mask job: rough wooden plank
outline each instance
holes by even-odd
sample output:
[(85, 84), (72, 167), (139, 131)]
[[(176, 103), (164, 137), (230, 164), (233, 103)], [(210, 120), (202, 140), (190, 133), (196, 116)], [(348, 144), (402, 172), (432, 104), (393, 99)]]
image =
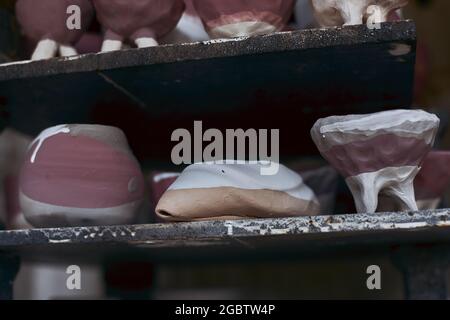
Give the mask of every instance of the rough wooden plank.
[(308, 235), (319, 235), (323, 238), (336, 239), (339, 235), (361, 233), (366, 234), (369, 240), (373, 235), (372, 241), (376, 241), (375, 233), (385, 231), (413, 231), (440, 228), (450, 231), (450, 210), (440, 210), (411, 213), (398, 213), (362, 214), (269, 219), (259, 219), (228, 221), (216, 221), (125, 226), (84, 227), (6, 231), (0, 231), (0, 249), (12, 248), (30, 245), (49, 245), (109, 243), (125, 243), (131, 245), (141, 243), (151, 244), (161, 242), (192, 240), (198, 242), (222, 239), (229, 240), (234, 238), (244, 240), (268, 237), (274, 238), (286, 236), (299, 240)]
[[(416, 47), (415, 25), (410, 21), (383, 24), (380, 30), (371, 30), (364, 26), (352, 26), (341, 28), (305, 30), (254, 37), (130, 50), (68, 58), (0, 66), (0, 105), (5, 105), (12, 126), (26, 133), (35, 134), (47, 127), (63, 123), (95, 123), (115, 125), (123, 129), (129, 138), (132, 146), (141, 146), (143, 142), (159, 136), (159, 141), (142, 152), (144, 157), (164, 161), (170, 153), (170, 135), (176, 128), (191, 128), (194, 120), (202, 120), (205, 124), (219, 129), (230, 128), (280, 128), (280, 144), (282, 155), (293, 156), (316, 153), (316, 149), (309, 137), (309, 129), (317, 118), (328, 115), (355, 112), (369, 112), (382, 109), (409, 107), (411, 103)], [(305, 137), (300, 145), (292, 145), (292, 137)]]

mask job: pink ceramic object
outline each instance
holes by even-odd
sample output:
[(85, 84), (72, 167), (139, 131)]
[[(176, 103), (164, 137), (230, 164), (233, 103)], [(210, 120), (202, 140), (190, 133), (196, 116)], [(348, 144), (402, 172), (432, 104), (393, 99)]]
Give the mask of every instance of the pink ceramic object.
[(424, 161), (421, 169), (415, 180), (414, 184), (416, 192), (417, 204), (420, 210), (432, 209), (436, 209), (440, 204), (445, 193), (450, 188), (450, 151), (432, 151), (427, 156)]
[(20, 183), (20, 203), (26, 219), (34, 226), (39, 227), (93, 225), (109, 225), (133, 223), (144, 198), (144, 180), (138, 163), (129, 149), (126, 138), (122, 131), (118, 128), (95, 125), (62, 125), (44, 130), (31, 145), (21, 172)]
[(316, 18), (319, 24), (324, 27), (329, 27), (347, 25), (355, 25), (362, 24), (365, 22), (369, 25), (388, 21), (395, 11), (407, 5), (409, 0), (311, 0), (314, 10)]
[[(47, 59), (55, 56), (59, 50), (60, 56), (67, 56), (76, 55), (77, 53), (73, 46), (81, 37), (89, 26), (94, 15), (94, 10), (89, 0), (18, 0), (16, 4), (16, 11), (17, 19), (25, 36), (29, 39), (37, 44), (36, 48), (32, 56), (32, 60)], [(72, 28), (71, 21), (71, 16), (75, 11), (70, 10), (72, 7), (79, 11), (80, 23), (79, 28)], [(68, 20), (71, 27), (68, 27)]]
[(363, 213), (372, 213), (377, 210), (379, 203), (378, 199), (379, 193), (389, 198), (397, 204), (400, 210), (417, 210), (413, 185), (413, 181), (419, 170), (423, 160), (432, 147), (439, 125), (439, 120), (435, 115), (419, 110), (394, 110), (365, 115), (336, 116), (318, 120), (311, 130), (312, 137), (322, 155), (346, 178), (347, 184), (352, 192), (358, 212)]
[(230, 0), (226, 1), (222, 0), (194, 0), (194, 5), (208, 32), (212, 38), (226, 38), (266, 34), (283, 30), (288, 22), (293, 13), (295, 0)]
[(225, 161), (221, 164), (205, 163), (194, 164), (186, 168), (160, 199), (156, 209), (157, 216), (166, 221), (185, 221), (219, 219), (262, 218), (313, 215), (319, 214), (320, 206), (312, 190), (305, 185), (300, 175), (281, 165), (275, 175), (261, 175), (261, 165), (254, 163), (236, 164)]
[(167, 34), (176, 27), (184, 11), (185, 7), (184, 0), (92, 0), (97, 13), (97, 18), (105, 31), (105, 37), (102, 48), (102, 52), (117, 50), (121, 49), (124, 41), (129, 40), (133, 41), (138, 48), (157, 46), (159, 38)]
[(151, 201), (156, 207), (156, 205), (167, 190), (176, 180), (179, 177), (180, 173), (174, 172), (154, 172), (149, 175), (149, 180), (151, 195)]

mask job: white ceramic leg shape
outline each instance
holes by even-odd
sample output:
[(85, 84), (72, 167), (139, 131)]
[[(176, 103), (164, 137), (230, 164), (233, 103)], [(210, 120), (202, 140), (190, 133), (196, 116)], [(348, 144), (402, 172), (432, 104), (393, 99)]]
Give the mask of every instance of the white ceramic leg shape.
[(153, 38), (149, 37), (144, 37), (140, 38), (135, 39), (135, 43), (138, 48), (142, 48), (158, 46), (158, 42)]
[(122, 48), (123, 42), (120, 40), (113, 40), (108, 39), (104, 40), (102, 45), (101, 52), (110, 52), (119, 50)]
[(34, 60), (39, 60), (48, 59), (56, 56), (56, 54), (58, 50), (58, 44), (56, 41), (48, 39), (44, 39), (39, 42), (36, 47), (33, 54), (31, 59)]
[(75, 48), (71, 46), (61, 45), (60, 44), (59, 51), (61, 56), (63, 57), (74, 56), (78, 55), (78, 54)]
[[(415, 199), (413, 184), (414, 179), (420, 169), (416, 166), (407, 166), (403, 167), (388, 167), (375, 172), (364, 173), (345, 179), (353, 195), (358, 213), (375, 213), (378, 207), (394, 207), (401, 211), (414, 211), (418, 210)], [(391, 203), (382, 203), (384, 200)], [(379, 194), (383, 196), (379, 200)]]

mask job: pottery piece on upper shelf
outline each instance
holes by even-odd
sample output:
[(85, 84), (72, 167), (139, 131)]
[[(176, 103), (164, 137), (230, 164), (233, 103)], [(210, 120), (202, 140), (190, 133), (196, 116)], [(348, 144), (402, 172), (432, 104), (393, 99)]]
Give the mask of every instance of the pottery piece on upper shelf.
[(98, 20), (103, 27), (105, 32), (104, 40), (102, 48), (102, 52), (118, 50), (122, 48), (124, 41), (130, 40), (139, 48), (158, 46), (158, 39), (164, 36), (173, 30), (177, 25), (185, 9), (185, 5), (183, 0), (92, 0), (96, 10)]
[(394, 110), (364, 115), (334, 116), (318, 120), (311, 130), (312, 137), (320, 152), (345, 178), (354, 198), (358, 213), (375, 213), (379, 205), (378, 196), (382, 194), (392, 200), (400, 210), (417, 210), (414, 192), (413, 181), (419, 170), (423, 160), (433, 146), (435, 137), (439, 127), (439, 117), (421, 110)]
[(77, 55), (77, 50), (72, 46), (78, 41), (89, 26), (94, 15), (94, 10), (92, 5), (89, 0), (18, 0), (16, 4), (16, 13), (18, 21), (26, 38), (38, 44), (37, 45), (32, 56), (32, 60), (47, 59), (56, 56), (58, 51), (61, 56), (68, 56)]
[(75, 124), (55, 126), (44, 131), (32, 142), (21, 171), (20, 182), (20, 204), (26, 218), (34, 227), (54, 227), (96, 225), (110, 225), (134, 223), (144, 199), (144, 179), (137, 161), (130, 150), (124, 133), (119, 128), (97, 125), (84, 125)]
[(156, 208), (157, 216), (166, 221), (183, 221), (221, 219), (256, 218), (269, 218), (308, 215), (316, 215), (320, 212), (319, 204), (312, 190), (305, 184), (299, 175), (281, 164), (276, 175), (261, 175), (261, 164), (255, 163), (236, 164), (230, 161), (223, 161), (223, 163), (199, 163), (187, 167), (163, 195)]
[(184, 0), (186, 8), (176, 28), (163, 38), (159, 41), (163, 44), (173, 44), (188, 43), (206, 41), (211, 39), (205, 29), (203, 24), (195, 9), (193, 4), (193, 0)]
[(355, 25), (363, 24), (365, 22), (369, 25), (371, 25), (388, 21), (390, 14), (407, 5), (409, 0), (311, 0), (315, 12), (315, 16), (319, 24), (324, 27)]
[(284, 30), (293, 13), (295, 0), (230, 0), (226, 1), (222, 0), (194, 0), (194, 4), (195, 8), (203, 22), (207, 31), (212, 38), (228, 38), (266, 34)]

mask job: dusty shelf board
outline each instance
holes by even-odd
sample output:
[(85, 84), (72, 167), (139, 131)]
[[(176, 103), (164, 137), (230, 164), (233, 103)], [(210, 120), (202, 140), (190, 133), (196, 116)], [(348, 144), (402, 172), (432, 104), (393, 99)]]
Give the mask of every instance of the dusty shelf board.
[[(179, 127), (191, 127), (193, 120), (211, 121), (217, 127), (229, 127), (280, 128), (286, 137), (305, 134), (318, 117), (330, 114), (379, 110), (383, 108), (410, 107), (412, 94), (416, 48), (416, 29), (412, 20), (381, 24), (381, 28), (372, 30), (363, 25), (338, 28), (301, 30), (254, 37), (128, 50), (99, 54), (91, 54), (70, 58), (57, 58), (44, 61), (20, 63), (0, 66), (0, 104), (6, 107), (11, 125), (26, 133), (36, 134), (43, 129), (56, 124), (94, 122), (118, 125), (128, 134), (125, 119), (131, 123), (144, 118), (150, 126), (168, 133)], [(122, 115), (113, 119), (106, 114), (116, 111)], [(226, 116), (238, 111), (239, 118)], [(275, 109), (283, 112), (273, 115)], [(314, 146), (309, 142), (305, 149)]]
[[(228, 250), (239, 250), (243, 252), (249, 252), (253, 250), (277, 250), (287, 249), (294, 250), (298, 253), (320, 251), (328, 252), (340, 248), (391, 246), (405, 244), (450, 243), (450, 209), (444, 210), (403, 213), (360, 214), (273, 219), (258, 219), (234, 221), (219, 221), (121, 226), (61, 228), (51, 229), (37, 229), (0, 232), (0, 251), (11, 252), (22, 252), (26, 255), (44, 255), (64, 258), (70, 251), (96, 255), (117, 251), (148, 253), (157, 257), (168, 253), (177, 256), (185, 254), (195, 255), (196, 250), (203, 252), (207, 251), (210, 257), (223, 254)], [(224, 250), (217, 250), (220, 246)]]

